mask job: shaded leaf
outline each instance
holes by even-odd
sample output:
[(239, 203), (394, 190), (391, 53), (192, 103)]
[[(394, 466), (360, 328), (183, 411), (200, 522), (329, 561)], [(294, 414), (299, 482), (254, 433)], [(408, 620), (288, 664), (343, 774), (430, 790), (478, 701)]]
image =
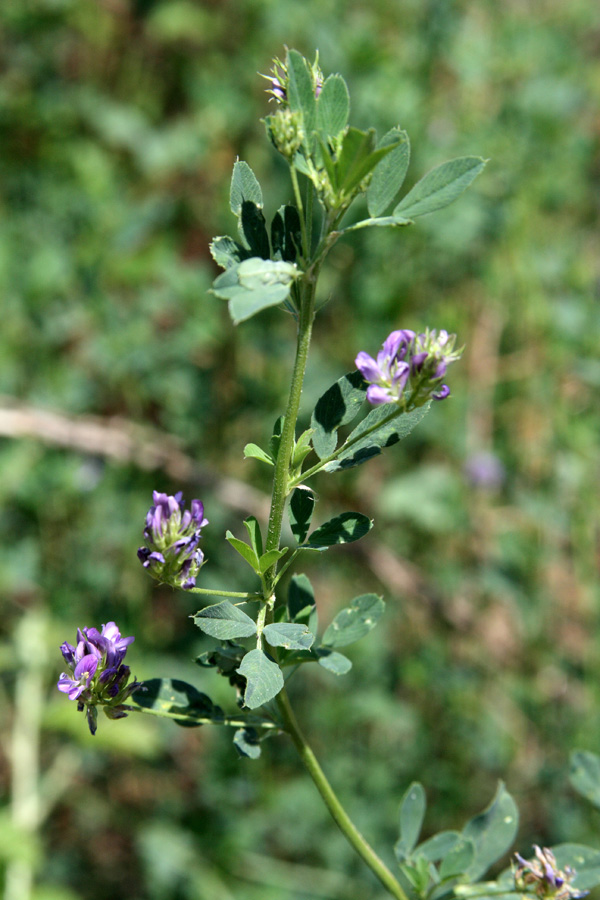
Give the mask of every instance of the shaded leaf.
[(249, 516), (244, 521), (244, 525), (249, 535), (252, 548), (257, 556), (261, 557), (263, 553), (263, 542), (259, 523), (255, 516)]
[(249, 257), (250, 255), (249, 251), (229, 236), (220, 236), (214, 238), (210, 245), (210, 251), (213, 258), (218, 265), (226, 269), (236, 265)]
[(272, 435), (269, 441), (269, 451), (274, 461), (276, 461), (278, 455), (282, 432), (285, 420), (285, 416), (281, 415), (275, 422)]
[(366, 516), (356, 512), (346, 512), (335, 517), (322, 525), (311, 534), (307, 543), (303, 545), (304, 548), (322, 550), (334, 545), (353, 542), (363, 537), (371, 528), (374, 523)]
[(263, 632), (270, 645), (287, 649), (302, 650), (309, 650), (314, 642), (315, 637), (304, 624), (286, 623), (285, 622), (266, 625)]
[(324, 668), (336, 675), (342, 675), (347, 673), (352, 667), (352, 663), (347, 657), (340, 653), (326, 648), (317, 648), (315, 653), (318, 659), (318, 663)]
[(240, 756), (247, 758), (254, 759), (260, 758), (261, 750), (258, 732), (252, 727), (238, 729), (235, 733), (233, 739), (233, 743)]
[(246, 162), (238, 160), (234, 163), (230, 192), (230, 206), (233, 213), (239, 217), (242, 211), (242, 206), (244, 202), (250, 202), (262, 209), (263, 203), (262, 192), (258, 181), (251, 168)]
[(373, 170), (380, 160), (392, 151), (392, 145), (375, 149), (375, 130), (361, 131), (355, 128), (349, 128), (344, 137), (341, 150), (335, 164), (335, 191), (340, 195), (351, 195), (360, 185), (364, 178)]
[(411, 219), (433, 212), (450, 204), (468, 187), (485, 166), (486, 161), (479, 157), (461, 157), (442, 164), (432, 170), (423, 177), (399, 203), (394, 210), (394, 215), (398, 214)]
[(242, 204), (240, 218), (240, 232), (248, 247), (252, 257), (259, 257), (265, 260), (270, 259), (270, 246), (264, 216), (259, 206), (252, 202), (244, 200)]
[(489, 867), (501, 857), (512, 846), (518, 827), (518, 810), (513, 800), (502, 782), (499, 783), (496, 794), (489, 806), (467, 823), (462, 832), (463, 836), (472, 840), (475, 848), (475, 854), (473, 862), (467, 871), (468, 880), (473, 881), (479, 880)]
[(355, 642), (370, 632), (375, 626), (386, 608), (382, 598), (371, 593), (356, 597), (347, 608), (342, 609), (335, 617), (324, 633), (322, 643), (327, 646), (336, 647), (346, 646)]
[(194, 615), (194, 623), (205, 633), (220, 640), (248, 637), (256, 633), (256, 623), (238, 607), (226, 600), (218, 604), (206, 607)]
[[(207, 695), (198, 691), (195, 687), (181, 680), (164, 678), (155, 678), (144, 682), (144, 690), (138, 690), (129, 701), (131, 704), (169, 714), (180, 714), (188, 718), (179, 720), (175, 719), (176, 723), (186, 727), (196, 727), (207, 722), (221, 722), (223, 718), (223, 711), (211, 701)], [(193, 722), (194, 719), (201, 719), (205, 721)]]
[(410, 143), (407, 133), (399, 128), (392, 128), (378, 143), (378, 148), (393, 145), (394, 149), (378, 163), (374, 170), (367, 192), (367, 204), (370, 217), (379, 217), (393, 203), (403, 183), (410, 160)]
[(291, 205), (281, 206), (271, 222), (271, 240), (274, 258), (290, 262), (295, 262), (301, 247), (301, 230), (300, 219), (296, 208)]
[(247, 707), (254, 709), (269, 701), (278, 694), (284, 685), (283, 676), (278, 665), (273, 661), (259, 648), (251, 651), (245, 655), (237, 672), (246, 678), (247, 683), (244, 695), (244, 702)]
[(338, 137), (347, 125), (349, 115), (350, 103), (349, 93), (345, 80), (339, 74), (329, 75), (324, 83), (317, 101), (316, 122), (317, 129), (326, 137)]
[(381, 453), (383, 448), (391, 446), (409, 435), (414, 428), (424, 417), (429, 410), (431, 403), (427, 404), (407, 413), (400, 414), (362, 438), (361, 437), (366, 431), (386, 419), (393, 410), (392, 404), (387, 404), (374, 408), (356, 428), (349, 435), (347, 442), (354, 441), (347, 449), (341, 448), (339, 455), (333, 460), (324, 466), (325, 471), (332, 472), (353, 467), (361, 464)]
[(337, 432), (338, 428), (352, 421), (357, 415), (366, 397), (367, 385), (360, 372), (354, 371), (344, 376), (329, 388), (320, 398), (317, 403), (311, 419), (312, 437), (312, 445), (319, 458), (323, 459), (335, 451), (337, 444)]
[(317, 613), (313, 589), (309, 579), (305, 574), (298, 574), (293, 576), (290, 582), (288, 593), (287, 605), (289, 618), (294, 622), (306, 625), (315, 637), (317, 633)]
[(288, 508), (288, 512), (292, 533), (300, 545), (306, 538), (310, 525), (314, 508), (315, 502), (314, 494), (309, 489), (303, 488), (297, 488), (293, 491)]
[(587, 799), (595, 806), (600, 808), (600, 757), (596, 754), (584, 751), (576, 751), (571, 754), (569, 778), (574, 789)]

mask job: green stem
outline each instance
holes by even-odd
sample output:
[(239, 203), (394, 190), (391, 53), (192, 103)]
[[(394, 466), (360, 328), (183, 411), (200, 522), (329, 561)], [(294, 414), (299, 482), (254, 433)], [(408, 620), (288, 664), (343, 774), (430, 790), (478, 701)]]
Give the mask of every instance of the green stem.
[(342, 806), (300, 729), (284, 688), (276, 698), (284, 726), (291, 738), (304, 764), (334, 820), (348, 841), (378, 878), (391, 895), (399, 900), (408, 900), (407, 895), (392, 873), (355, 826)]
[(189, 715), (179, 712), (172, 712), (134, 705), (126, 705), (122, 707), (129, 712), (137, 712), (157, 717), (162, 717), (179, 721), (185, 721), (196, 725), (209, 724), (222, 725), (232, 727), (252, 727), (270, 729), (280, 729), (276, 723), (256, 717), (244, 717), (224, 716), (218, 719), (206, 717)]
[(242, 598), (249, 601), (260, 599), (261, 595), (256, 593), (226, 591), (222, 590), (215, 590), (204, 588), (193, 587), (185, 590), (187, 593), (191, 593), (212, 596), (233, 597)]

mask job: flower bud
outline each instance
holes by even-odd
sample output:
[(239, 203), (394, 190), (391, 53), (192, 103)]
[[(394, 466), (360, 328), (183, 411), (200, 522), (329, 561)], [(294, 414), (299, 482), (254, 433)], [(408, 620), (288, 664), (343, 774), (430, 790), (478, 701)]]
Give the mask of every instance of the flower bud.
[(153, 491), (154, 504), (150, 509), (146, 518), (146, 527), (143, 534), (149, 546), (138, 548), (138, 556), (143, 565), (157, 581), (186, 589), (194, 588), (197, 575), (204, 562), (204, 556), (199, 546), (201, 535), (201, 528), (209, 522), (204, 517), (204, 506), (200, 500), (194, 499), (191, 504), (191, 510), (185, 510), (185, 504), (179, 491), (175, 496)]

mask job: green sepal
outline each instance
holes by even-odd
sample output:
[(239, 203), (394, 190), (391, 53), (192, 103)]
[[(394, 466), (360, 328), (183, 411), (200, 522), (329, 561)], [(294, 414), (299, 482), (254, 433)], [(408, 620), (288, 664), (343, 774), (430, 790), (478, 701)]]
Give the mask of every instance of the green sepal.
[(253, 443), (249, 443), (245, 445), (243, 452), (244, 458), (254, 458), (272, 466), (274, 465), (274, 461), (270, 455), (270, 454), (265, 451), (257, 445)]
[(285, 205), (278, 210), (271, 223), (271, 241), (274, 258), (289, 262), (296, 262), (301, 250), (301, 227), (299, 215), (295, 206)]
[(251, 709), (257, 708), (275, 697), (280, 691), (284, 685), (283, 676), (278, 665), (261, 650), (256, 648), (245, 655), (237, 672), (246, 679), (246, 688), (244, 694), (244, 705)]
[(315, 637), (305, 625), (294, 623), (275, 623), (265, 626), (263, 633), (270, 646), (293, 650), (309, 650), (314, 642)]
[(337, 516), (320, 526), (310, 535), (307, 543), (301, 546), (305, 549), (324, 550), (334, 545), (353, 542), (365, 536), (373, 525), (373, 521), (363, 514), (356, 512), (346, 512)]
[(336, 651), (319, 647), (314, 652), (320, 665), (328, 671), (338, 676), (346, 674), (352, 667), (351, 661), (344, 655)]
[(481, 172), (485, 166), (487, 161), (479, 157), (461, 157), (446, 162), (438, 166), (426, 174), (399, 203), (393, 210), (394, 215), (399, 215), (412, 219), (438, 210), (447, 206), (460, 196), (463, 192)]
[(309, 488), (299, 487), (293, 491), (288, 508), (288, 513), (291, 530), (296, 540), (300, 545), (305, 540), (309, 530), (315, 503), (315, 498), (313, 493)]
[(332, 454), (336, 449), (338, 437), (337, 432), (338, 428), (352, 421), (357, 415), (366, 397), (367, 385), (361, 373), (356, 370), (345, 375), (332, 385), (318, 400), (311, 419), (311, 428), (313, 433), (311, 439), (313, 447), (317, 455), (322, 459)]
[(318, 618), (313, 588), (307, 576), (303, 573), (292, 576), (288, 590), (287, 608), (290, 621), (306, 625), (313, 635), (317, 636)]
[(261, 751), (259, 735), (256, 729), (251, 727), (237, 729), (233, 738), (233, 744), (240, 756), (244, 758), (257, 759), (261, 756)]
[(244, 202), (249, 202), (260, 208), (264, 207), (261, 187), (257, 179), (249, 165), (244, 161), (237, 160), (234, 164), (230, 190), (230, 207), (232, 212), (240, 218)]
[(367, 205), (370, 216), (376, 218), (382, 215), (393, 203), (404, 181), (410, 159), (410, 143), (407, 133), (395, 126), (382, 137), (377, 146), (379, 148), (392, 145), (393, 149), (387, 156), (380, 160), (375, 168), (367, 190)]
[(380, 454), (385, 447), (389, 447), (408, 436), (430, 409), (431, 401), (409, 412), (402, 412), (378, 429), (359, 439), (362, 434), (374, 425), (384, 420), (393, 410), (393, 404), (385, 404), (374, 408), (348, 436), (347, 441), (356, 440), (346, 450), (342, 447), (337, 457), (323, 467), (323, 471), (332, 472), (357, 466)]
[(230, 531), (226, 531), (226, 539), (231, 545), (244, 559), (251, 567), (255, 572), (259, 573), (259, 559), (254, 549), (243, 541), (237, 538)]
[(474, 860), (466, 872), (466, 879), (472, 882), (479, 880), (489, 867), (501, 857), (512, 846), (518, 827), (519, 814), (514, 801), (504, 786), (503, 782), (499, 782), (497, 791), (489, 806), (467, 823), (462, 832), (463, 837), (468, 838), (473, 842), (475, 850)]
[(261, 557), (263, 553), (263, 543), (260, 526), (255, 516), (249, 516), (244, 521), (244, 526), (245, 526), (250, 538), (250, 544), (257, 557)]
[(228, 640), (249, 637), (256, 633), (256, 623), (238, 607), (225, 600), (218, 604), (206, 607), (195, 614), (193, 618), (196, 625), (205, 633), (220, 640)]
[(179, 720), (175, 719), (175, 723), (185, 727), (194, 727), (211, 722), (220, 724), (224, 717), (223, 711), (211, 701), (207, 695), (198, 691), (195, 687), (181, 680), (165, 678), (155, 678), (143, 682), (145, 690), (137, 690), (128, 702), (132, 705), (154, 710), (172, 715), (179, 714), (188, 718)]
[(381, 597), (372, 593), (359, 596), (352, 600), (350, 606), (343, 609), (338, 613), (323, 634), (322, 641), (323, 645), (335, 648), (347, 646), (359, 640), (371, 631), (377, 624), (385, 610), (385, 603)]
[(570, 755), (570, 766), (569, 779), (574, 789), (588, 800), (595, 806), (600, 808), (600, 757), (592, 752), (576, 751)]

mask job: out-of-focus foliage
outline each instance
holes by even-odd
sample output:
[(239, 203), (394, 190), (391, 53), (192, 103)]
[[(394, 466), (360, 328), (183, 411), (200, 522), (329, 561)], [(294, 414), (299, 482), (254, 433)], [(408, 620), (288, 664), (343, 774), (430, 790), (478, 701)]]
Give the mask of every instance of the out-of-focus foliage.
[[(286, 42), (311, 56), (318, 46), (324, 71), (342, 71), (351, 88), (353, 125), (407, 129), (413, 150), (405, 188), (449, 157), (478, 153), (492, 160), (473, 188), (452, 207), (399, 233), (376, 228), (357, 233), (335, 249), (322, 280), (322, 308), (305, 394), (307, 415), (325, 387), (349, 370), (359, 348), (374, 353), (391, 328), (446, 327), (467, 344), (466, 358), (452, 370), (453, 398), (435, 408), (409, 439), (369, 466), (322, 482), (315, 521), (330, 519), (348, 500), (376, 523), (362, 547), (341, 548), (307, 565), (325, 623), (359, 591), (386, 594), (386, 625), (349, 652), (354, 669), (341, 680), (324, 671), (301, 673), (291, 682), (301, 717), (344, 802), (392, 865), (399, 797), (416, 777), (427, 787), (429, 828), (456, 827), (484, 805), (501, 775), (521, 808), (520, 848), (565, 841), (596, 844), (597, 820), (567, 786), (566, 763), (572, 748), (599, 749), (598, 516), (598, 241), (600, 30), (592, 2), (343, 2), (140, 0), (31, 0), (1, 5), (0, 144), (0, 424), (0, 578), (2, 589), (3, 735), (18, 721), (10, 707), (30, 665), (14, 649), (25, 613), (47, 618), (29, 690), (44, 697), (41, 766), (64, 791), (53, 799), (35, 844), (5, 815), (0, 821), (1, 864), (20, 859), (37, 867), (38, 897), (235, 900), (381, 896), (325, 813), (284, 739), (268, 740), (259, 761), (238, 760), (229, 733), (130, 719), (106, 723), (93, 741), (73, 708), (53, 687), (62, 664), (57, 646), (77, 628), (116, 619), (123, 633), (138, 636), (128, 656), (137, 678), (169, 676), (193, 680), (224, 707), (231, 699), (215, 675), (190, 661), (207, 647), (190, 619), (196, 600), (153, 585), (135, 555), (153, 487), (203, 497), (208, 517), (202, 585), (245, 589), (245, 570), (223, 538), (227, 528), (240, 535), (245, 496), (223, 478), (249, 480), (260, 492), (268, 489), (268, 468), (241, 456), (246, 441), (265, 445), (284, 399), (293, 335), (292, 320), (273, 309), (232, 330), (223, 301), (205, 293), (217, 271), (208, 254), (209, 239), (229, 229), (228, 181), (235, 156), (247, 160), (259, 177), (272, 213), (291, 197), (284, 167), (267, 143), (259, 118), (270, 111), (261, 78)], [(197, 460), (181, 485), (174, 464), (154, 471), (114, 457), (116, 436), (92, 439), (84, 453), (74, 431), (91, 415), (123, 432), (128, 421), (148, 427), (150, 450), (160, 442)], [(31, 437), (15, 437), (14, 410), (62, 412), (62, 429), (34, 428)], [(8, 791), (11, 781), (7, 751), (0, 772)], [(34, 703), (26, 707), (35, 734)]]

